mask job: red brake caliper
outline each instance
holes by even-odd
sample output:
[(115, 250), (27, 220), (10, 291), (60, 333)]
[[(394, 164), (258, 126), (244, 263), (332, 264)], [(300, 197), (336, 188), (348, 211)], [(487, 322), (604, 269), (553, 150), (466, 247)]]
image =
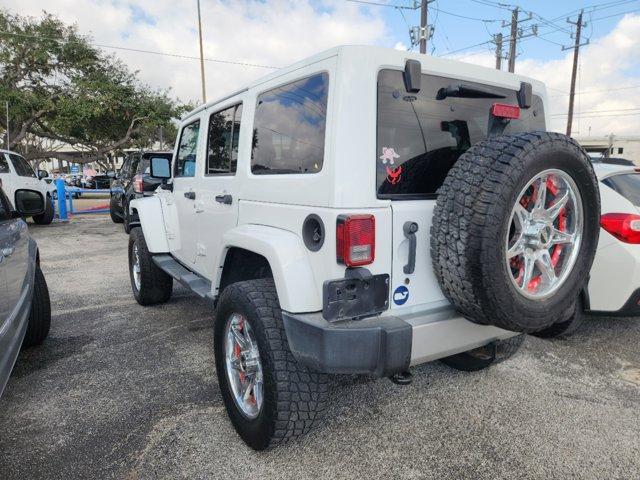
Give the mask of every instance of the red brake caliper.
[[(516, 283), (520, 282), (524, 273), (524, 262), (518, 258), (514, 258), (512, 261), (512, 268), (518, 268), (518, 276), (516, 279)], [(532, 187), (532, 193), (528, 196), (524, 196), (520, 201), (521, 205), (526, 208), (528, 207), (536, 196), (537, 188), (535, 184)], [(533, 293), (537, 290), (542, 280), (542, 275), (535, 276), (537, 277), (532, 278), (527, 286), (527, 290)], [(555, 268), (560, 258), (562, 247), (562, 245), (556, 245), (553, 252), (551, 259), (552, 266)], [(551, 175), (547, 178), (546, 185), (547, 189), (554, 197), (558, 194), (558, 189), (553, 181)], [(559, 221), (558, 228), (559, 231), (565, 231), (566, 227), (566, 214), (564, 209), (562, 209), (558, 217)]]

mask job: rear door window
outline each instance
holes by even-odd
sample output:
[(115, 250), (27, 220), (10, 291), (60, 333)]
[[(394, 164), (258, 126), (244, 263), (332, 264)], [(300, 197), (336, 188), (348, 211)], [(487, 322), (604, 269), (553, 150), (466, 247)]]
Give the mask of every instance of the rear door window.
[[(382, 70), (378, 77), (377, 150), (377, 193), (379, 198), (433, 198), (451, 168), (460, 156), (474, 144), (487, 138), (490, 109), (494, 102), (517, 105), (516, 91), (443, 77), (423, 74), (421, 80), (421, 90), (417, 93), (406, 93), (403, 72), (395, 70)], [(544, 112), (541, 98), (535, 95), (530, 109), (520, 109), (520, 120), (511, 120), (504, 130), (505, 134), (545, 129)], [(443, 90), (463, 84), (467, 88), (491, 92), (496, 98), (462, 98), (442, 95)]]
[(199, 130), (200, 126), (200, 121), (196, 120), (183, 128), (178, 147), (175, 168), (175, 177), (194, 177), (196, 168), (196, 158), (197, 154)]
[(264, 92), (258, 96), (255, 117), (251, 164), (251, 171), (255, 174), (310, 174), (319, 172), (323, 166), (329, 79), (327, 73), (322, 73)]
[(640, 208), (640, 174), (636, 173), (630, 173), (628, 174), (622, 174), (606, 178), (601, 182), (613, 189), (636, 206)]
[(242, 110), (242, 105), (240, 104), (215, 113), (210, 116), (208, 133), (207, 148), (207, 155), (205, 175), (228, 174), (236, 172), (238, 151), (238, 147)]
[(27, 162), (25, 159), (18, 155), (14, 154), (9, 154), (9, 156), (16, 172), (19, 176), (28, 177), (36, 177), (35, 173), (31, 166)]
[(10, 173), (8, 162), (4, 153), (0, 153), (0, 174), (6, 173)]

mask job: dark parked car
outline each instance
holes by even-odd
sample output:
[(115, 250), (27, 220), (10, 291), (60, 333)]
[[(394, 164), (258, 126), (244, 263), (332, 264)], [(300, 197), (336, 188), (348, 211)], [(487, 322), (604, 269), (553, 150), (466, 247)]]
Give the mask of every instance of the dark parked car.
[(635, 163), (631, 160), (626, 159), (622, 158), (608, 157), (601, 157), (593, 159), (593, 163), (600, 163), (616, 165), (627, 166), (635, 166)]
[(130, 223), (139, 221), (136, 215), (129, 212), (129, 204), (131, 200), (139, 197), (152, 195), (161, 181), (151, 177), (149, 174), (151, 159), (157, 157), (169, 159), (171, 161), (173, 155), (172, 152), (137, 152), (129, 155), (124, 162), (122, 167), (116, 176), (112, 184), (111, 189), (110, 211), (112, 222), (119, 223), (124, 223), (125, 232), (129, 233)]
[(87, 177), (84, 188), (89, 189), (109, 189), (111, 186), (112, 176), (108, 174), (99, 174), (92, 177)]
[(5, 387), (21, 347), (27, 347), (41, 343), (48, 335), (51, 317), (49, 296), (46, 282), (39, 265), (39, 256), (37, 244), (30, 236), (25, 222), (22, 217), (43, 214), (45, 207), (43, 195), (37, 191), (21, 189), (16, 191), (15, 196), (16, 205), (15, 209), (0, 187), (0, 396)]

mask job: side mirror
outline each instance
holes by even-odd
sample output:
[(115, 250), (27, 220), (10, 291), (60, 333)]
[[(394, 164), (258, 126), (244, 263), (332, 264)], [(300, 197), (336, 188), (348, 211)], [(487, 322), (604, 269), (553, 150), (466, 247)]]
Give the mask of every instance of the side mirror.
[(171, 173), (170, 160), (166, 158), (162, 157), (152, 157), (150, 161), (150, 176), (157, 179), (166, 180), (171, 178)]
[(38, 177), (39, 179), (43, 179), (49, 176), (49, 173), (45, 170), (38, 170)]
[(41, 215), (45, 210), (45, 206), (44, 199), (41, 193), (36, 191), (21, 189), (15, 192), (15, 202), (16, 210), (20, 216), (26, 217), (29, 216)]

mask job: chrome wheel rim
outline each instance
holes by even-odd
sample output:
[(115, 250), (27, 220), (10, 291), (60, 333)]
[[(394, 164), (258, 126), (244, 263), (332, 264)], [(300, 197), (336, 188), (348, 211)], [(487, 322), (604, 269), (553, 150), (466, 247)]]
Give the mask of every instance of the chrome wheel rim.
[(134, 244), (133, 249), (133, 262), (132, 266), (133, 278), (136, 289), (139, 291), (141, 287), (141, 271), (139, 253), (137, 244)]
[(582, 240), (584, 219), (581, 197), (575, 182), (565, 171), (550, 169), (541, 172), (528, 182), (519, 194), (511, 212), (505, 247), (505, 255), (507, 268), (512, 283), (520, 294), (527, 298), (536, 300), (548, 298), (558, 291), (571, 272), (575, 264)]
[(226, 371), (233, 399), (242, 414), (250, 419), (256, 418), (261, 410), (263, 402), (263, 372), (257, 343), (249, 323), (243, 316), (237, 313), (229, 315), (225, 328), (225, 355)]

